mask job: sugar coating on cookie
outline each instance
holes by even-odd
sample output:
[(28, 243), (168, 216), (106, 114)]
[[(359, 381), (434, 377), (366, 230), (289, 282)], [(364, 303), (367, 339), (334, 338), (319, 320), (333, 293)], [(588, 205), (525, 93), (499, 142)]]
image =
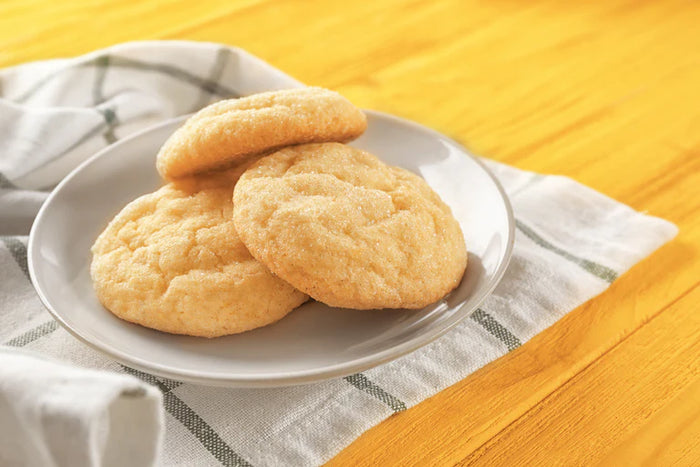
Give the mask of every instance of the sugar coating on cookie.
[(272, 272), (313, 298), (332, 306), (360, 309), (383, 308), (420, 308), (439, 300), (459, 284), (466, 268), (467, 254), (462, 231), (448, 207), (422, 178), (404, 169), (388, 166), (371, 154), (342, 144), (327, 143), (296, 146), (283, 149), (252, 164), (242, 176), (234, 190), (234, 222), (240, 237), (254, 257), (269, 267)]
[(309, 87), (261, 93), (242, 98), (220, 101), (203, 109), (188, 119), (182, 127), (175, 131), (162, 147), (157, 157), (157, 170), (165, 179), (174, 180), (184, 176), (233, 165), (248, 156), (295, 144), (332, 141), (347, 142), (363, 133), (367, 125), (365, 115), (340, 94), (326, 89)]
[(151, 328), (171, 333), (210, 337), (237, 333), (276, 322), (309, 298), (273, 275), (267, 268), (253, 258), (238, 237), (232, 221), (232, 183), (223, 183), (231, 179), (223, 174), (219, 179), (197, 182), (191, 180), (179, 186), (169, 184), (128, 204), (109, 224), (92, 247), (93, 257), (91, 273), (97, 295), (102, 304), (120, 318)]

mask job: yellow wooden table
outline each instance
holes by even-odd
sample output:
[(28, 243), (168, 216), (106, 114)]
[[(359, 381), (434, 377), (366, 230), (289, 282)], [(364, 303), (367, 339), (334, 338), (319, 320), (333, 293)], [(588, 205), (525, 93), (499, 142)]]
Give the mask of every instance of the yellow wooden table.
[(337, 89), (358, 105), (410, 118), (454, 137), (476, 153), (529, 170), (568, 175), (632, 207), (668, 219), (681, 227), (678, 238), (632, 269), (606, 291), (518, 349), (430, 399), (368, 431), (330, 462), (334, 464), (420, 464), (541, 465), (545, 463), (635, 465), (645, 461), (655, 465), (700, 464), (700, 262), (700, 3), (687, 1), (646, 2), (466, 1), (457, 0), (345, 2), (171, 0), (127, 2), (117, 0), (1, 0), (0, 5), (0, 67), (37, 59), (75, 55), (126, 40), (178, 38), (221, 42), (242, 47), (307, 83)]

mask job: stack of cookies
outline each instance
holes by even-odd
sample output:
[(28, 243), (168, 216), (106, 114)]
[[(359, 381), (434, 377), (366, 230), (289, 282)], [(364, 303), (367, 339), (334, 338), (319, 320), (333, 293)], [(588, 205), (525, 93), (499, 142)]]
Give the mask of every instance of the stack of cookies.
[(468, 260), (463, 235), (449, 208), (423, 179), (403, 169), (386, 165), (372, 154), (343, 144), (361, 135), (367, 127), (365, 115), (339, 94), (316, 87), (257, 94), (246, 98), (218, 102), (198, 112), (170, 137), (157, 156), (157, 170), (168, 183), (157, 191), (132, 201), (112, 220), (94, 244), (91, 274), (99, 301), (116, 316), (147, 327), (171, 333), (210, 337), (238, 333), (276, 322), (311, 297), (330, 306), (359, 309), (421, 308), (442, 298), (460, 283)]

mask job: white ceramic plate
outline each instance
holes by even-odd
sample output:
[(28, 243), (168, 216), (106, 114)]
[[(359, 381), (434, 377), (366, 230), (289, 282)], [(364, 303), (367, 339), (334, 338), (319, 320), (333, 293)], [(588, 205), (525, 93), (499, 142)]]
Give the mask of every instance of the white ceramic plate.
[(100, 305), (94, 293), (89, 275), (90, 247), (109, 220), (129, 202), (161, 185), (155, 166), (155, 156), (159, 147), (184, 119), (170, 121), (112, 145), (81, 165), (56, 187), (38, 214), (29, 239), (29, 268), (34, 286), (43, 302), (56, 319), (73, 335), (124, 364), (162, 376), (209, 385), (260, 387), (307, 383), (354, 373), (398, 357), (431, 342), (474, 311), (499, 282), (510, 258), (514, 235), (512, 211), (502, 189), (490, 173), (461, 147), (444, 136), (416, 124), (376, 112), (368, 112), (368, 132), (351, 144), (371, 152), (390, 164), (404, 167), (421, 175), (452, 209), (464, 232), (469, 253), (469, 264), (461, 285), (443, 300), (422, 310), (357, 311), (331, 308), (313, 301), (302, 306), (276, 324), (242, 334), (212, 339), (170, 335), (138, 326), (118, 319)]

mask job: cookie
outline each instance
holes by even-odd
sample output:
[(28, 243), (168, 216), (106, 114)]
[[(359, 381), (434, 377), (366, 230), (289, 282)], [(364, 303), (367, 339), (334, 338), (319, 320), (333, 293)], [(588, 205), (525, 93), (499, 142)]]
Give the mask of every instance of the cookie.
[(352, 140), (364, 132), (367, 124), (364, 114), (338, 93), (320, 88), (310, 87), (262, 93), (243, 98), (220, 101), (201, 110), (193, 116), (166, 141), (157, 157), (157, 168), (162, 177), (171, 181), (189, 175), (231, 166), (252, 155), (259, 154), (290, 145), (305, 143), (333, 141), (344, 142)]
[(234, 189), (234, 223), (240, 237), (253, 256), (268, 267), (273, 273), (313, 298), (332, 306), (360, 309), (385, 308), (421, 308), (440, 299), (459, 284), (466, 268), (467, 254), (462, 231), (448, 207), (423, 179), (404, 169), (388, 166), (371, 154), (342, 144), (326, 143), (289, 147), (258, 160), (242, 176)]
[(276, 322), (309, 298), (272, 274), (267, 268), (253, 258), (238, 237), (232, 221), (232, 189), (236, 174), (229, 173), (202, 180), (188, 180), (179, 185), (169, 184), (128, 204), (110, 223), (92, 247), (93, 257), (90, 271), (98, 298), (105, 307), (122, 319), (169, 333), (209, 337), (238, 333)]

